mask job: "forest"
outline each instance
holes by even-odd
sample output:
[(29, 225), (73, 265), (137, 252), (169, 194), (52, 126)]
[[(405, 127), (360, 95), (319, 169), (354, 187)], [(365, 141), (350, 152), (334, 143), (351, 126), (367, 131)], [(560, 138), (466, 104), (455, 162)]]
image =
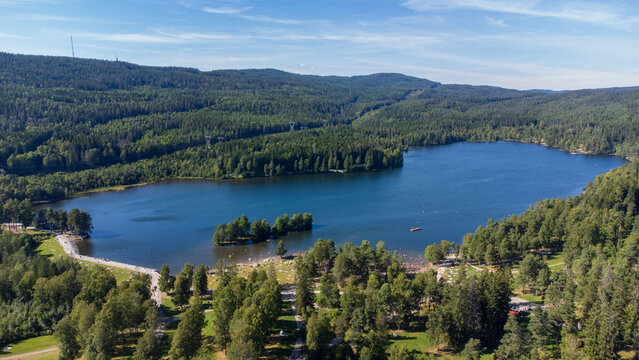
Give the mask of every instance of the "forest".
[(222, 179), (336, 172), (376, 171), (403, 166), (402, 153), (411, 147), (466, 141), (521, 141), (542, 144), (574, 152), (614, 155), (633, 158), (638, 154), (637, 89), (586, 90), (552, 94), (481, 86), (447, 85), (397, 74), (380, 74), (350, 77), (303, 76), (274, 70), (246, 70), (201, 72), (193, 69), (145, 67), (128, 63), (0, 53), (0, 87), (5, 95), (0, 101), (0, 172), (0, 201), (29, 199), (34, 203), (63, 199), (88, 190), (180, 178)]
[[(639, 164), (634, 162), (597, 177), (582, 194), (564, 199), (551, 199), (541, 200), (520, 216), (512, 216), (496, 221), (489, 219), (486, 225), (478, 227), (476, 231), (465, 236), (461, 247), (454, 248), (447, 243), (431, 245), (425, 255), (455, 251), (459, 258), (469, 262), (506, 268), (519, 263), (518, 281), (524, 288), (541, 297), (545, 306), (535, 310), (526, 330), (509, 326), (516, 336), (518, 347), (507, 358), (616, 359), (626, 351), (639, 351), (639, 236), (639, 214), (637, 206), (639, 199)], [(552, 273), (542, 258), (547, 253), (561, 251), (565, 265), (562, 271)]]
[(62, 338), (61, 354), (66, 358), (74, 358), (82, 353), (86, 359), (98, 359), (112, 356), (117, 345), (135, 340), (126, 329), (155, 329), (158, 317), (157, 312), (150, 299), (148, 278), (136, 275), (125, 282), (118, 284), (113, 274), (101, 267), (85, 267), (67, 257), (53, 259), (37, 251), (40, 243), (48, 234), (15, 234), (5, 231), (0, 234), (0, 344), (7, 344), (21, 339), (55, 332), (57, 336)]
[[(90, 233), (91, 215), (78, 211), (32, 210), (35, 205), (97, 189), (182, 178), (224, 179), (365, 171), (380, 171), (403, 166), (403, 152), (412, 147), (467, 141), (523, 141), (579, 153), (620, 156), (632, 160), (639, 154), (639, 89), (604, 89), (549, 93), (476, 86), (448, 85), (397, 74), (344, 77), (303, 76), (274, 70), (197, 71), (192, 69), (148, 67), (119, 62), (0, 53), (0, 219), (9, 222), (36, 223), (40, 228)], [(425, 248), (425, 257), (435, 263), (455, 259), (458, 271), (448, 279), (439, 279), (435, 270), (409, 271), (400, 257), (381, 244), (346, 244), (339, 250), (331, 240), (320, 240), (307, 252), (295, 257), (294, 304), (303, 321), (304, 354), (310, 358), (363, 359), (414, 359), (432, 356), (393, 343), (392, 333), (417, 328), (439, 350), (473, 360), (487, 353), (498, 359), (610, 359), (638, 357), (639, 349), (639, 164), (632, 162), (598, 177), (577, 197), (541, 200), (522, 214), (488, 222), (463, 238), (461, 245), (446, 242)], [(150, 299), (148, 278), (137, 274), (122, 282), (105, 268), (84, 266), (65, 257), (51, 257), (38, 250), (49, 235), (0, 231), (0, 345), (44, 334), (55, 334), (62, 358), (106, 359), (111, 357), (192, 359), (205, 347), (225, 352), (229, 359), (256, 359), (264, 355), (275, 323), (282, 313), (282, 287), (275, 272), (261, 269), (242, 275), (221, 263), (215, 268), (216, 289), (209, 289), (206, 266), (186, 264), (176, 277), (163, 267), (160, 286), (170, 296), (171, 308), (181, 319), (159, 345), (154, 334), (159, 316)], [(241, 217), (221, 227), (219, 243), (253, 238), (258, 241), (308, 227), (306, 213), (281, 217), (273, 223)], [(544, 303), (522, 319), (508, 315), (509, 300), (515, 286)], [(561, 271), (550, 271), (546, 258), (561, 253)], [(202, 335), (203, 326), (212, 327), (214, 335)]]

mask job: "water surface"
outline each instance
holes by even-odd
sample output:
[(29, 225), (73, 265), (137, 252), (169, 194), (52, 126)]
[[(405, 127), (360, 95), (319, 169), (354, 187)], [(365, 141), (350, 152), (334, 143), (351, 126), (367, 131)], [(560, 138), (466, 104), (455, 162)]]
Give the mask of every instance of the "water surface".
[[(404, 155), (404, 168), (372, 173), (309, 175), (216, 182), (208, 181), (174, 181), (144, 186), (117, 192), (106, 192), (60, 202), (52, 206), (69, 210), (76, 207), (91, 213), (95, 228), (91, 240), (80, 249), (84, 254), (158, 268), (164, 263), (179, 269), (185, 262), (211, 264), (221, 257), (241, 261), (250, 257), (265, 256), (274, 253), (275, 242), (236, 246), (214, 247), (211, 240), (216, 225), (246, 214), (250, 220), (265, 218), (271, 223), (282, 213), (311, 212), (314, 218), (314, 228), (311, 232), (295, 233), (284, 238), (286, 248), (291, 252), (308, 249), (317, 238), (333, 238), (338, 245), (347, 242), (359, 243), (365, 239), (374, 243), (383, 239), (389, 248), (408, 253), (421, 253), (428, 244), (444, 239), (459, 242), (465, 233), (473, 231), (488, 220), (521, 213), (540, 198), (563, 197), (580, 193), (583, 187), (596, 176), (624, 164), (620, 158), (577, 155), (530, 144), (498, 142), (494, 143), (462, 143), (411, 150)], [(409, 227), (421, 227), (422, 231), (410, 232)]]

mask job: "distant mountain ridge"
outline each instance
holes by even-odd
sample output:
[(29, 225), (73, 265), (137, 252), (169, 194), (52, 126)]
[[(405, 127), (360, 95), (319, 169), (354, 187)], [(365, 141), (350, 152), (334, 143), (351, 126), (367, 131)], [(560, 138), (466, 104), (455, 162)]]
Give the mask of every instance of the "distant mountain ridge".
[[(329, 75), (325, 76), (296, 74), (272, 68), (258, 69), (230, 69), (203, 71), (194, 68), (166, 66), (149, 66), (119, 61), (65, 57), (61, 56), (25, 55), (0, 52), (0, 82), (9, 82), (35, 86), (56, 86), (83, 87), (89, 90), (128, 89), (132, 86), (152, 86), (185, 88), (195, 88), (212, 85), (215, 79), (220, 87), (231, 78), (242, 77), (252, 80), (267, 78), (280, 83), (289, 82), (311, 81), (326, 85), (367, 87), (394, 84), (410, 84), (414, 86), (434, 88), (444, 85), (463, 87), (472, 87), (510, 91), (521, 91), (487, 85), (443, 84), (439, 82), (397, 73), (377, 73), (366, 75), (343, 76)], [(583, 90), (637, 90), (639, 86), (628, 87), (592, 88), (574, 90), (559, 90), (539, 89), (521, 90), (527, 92), (553, 94)], [(95, 75), (90, 82), (85, 81), (81, 83), (65, 76), (69, 70), (80, 73), (91, 70)]]

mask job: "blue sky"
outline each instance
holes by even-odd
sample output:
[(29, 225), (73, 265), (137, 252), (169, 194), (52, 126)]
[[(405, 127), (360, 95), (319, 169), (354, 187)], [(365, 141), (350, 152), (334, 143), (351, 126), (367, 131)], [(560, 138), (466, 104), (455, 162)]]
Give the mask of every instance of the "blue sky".
[(124, 60), (140, 64), (186, 66), (204, 70), (238, 68), (275, 68), (297, 73), (328, 75), (355, 75), (382, 72), (398, 72), (446, 83), (482, 84), (521, 89), (541, 88), (554, 90), (639, 85), (639, 0), (593, 2), (553, 0), (376, 0), (320, 0), (257, 1), (239, 0), (138, 0), (130, 1), (0, 0), (0, 52), (70, 56), (70, 35), (74, 37), (76, 57)]

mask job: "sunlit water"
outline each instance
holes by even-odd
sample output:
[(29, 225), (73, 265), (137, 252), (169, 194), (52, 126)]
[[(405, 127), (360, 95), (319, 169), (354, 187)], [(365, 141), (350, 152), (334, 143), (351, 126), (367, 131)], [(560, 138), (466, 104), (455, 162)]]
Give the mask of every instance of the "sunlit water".
[[(529, 144), (499, 142), (495, 143), (462, 143), (411, 150), (404, 155), (404, 168), (373, 173), (310, 175), (230, 181), (174, 181), (134, 188), (119, 192), (107, 192), (60, 202), (52, 206), (71, 210), (76, 207), (91, 213), (95, 227), (91, 240), (81, 246), (81, 251), (89, 255), (158, 268), (165, 262), (176, 269), (186, 262), (212, 264), (221, 257), (237, 261), (274, 254), (275, 242), (235, 246), (215, 247), (211, 240), (215, 226), (245, 214), (252, 220), (266, 218), (271, 224), (281, 213), (312, 212), (314, 219), (314, 228), (311, 232), (293, 233), (284, 238), (286, 248), (291, 252), (308, 249), (317, 238), (333, 238), (338, 245), (347, 242), (359, 243), (365, 239), (374, 243), (384, 240), (388, 248), (420, 255), (428, 244), (444, 239), (460, 242), (463, 235), (492, 218), (496, 219), (524, 211), (540, 198), (563, 197), (580, 193), (583, 187), (596, 176), (623, 164), (620, 158), (577, 155)], [(410, 232), (409, 227), (420, 227), (422, 231)]]

